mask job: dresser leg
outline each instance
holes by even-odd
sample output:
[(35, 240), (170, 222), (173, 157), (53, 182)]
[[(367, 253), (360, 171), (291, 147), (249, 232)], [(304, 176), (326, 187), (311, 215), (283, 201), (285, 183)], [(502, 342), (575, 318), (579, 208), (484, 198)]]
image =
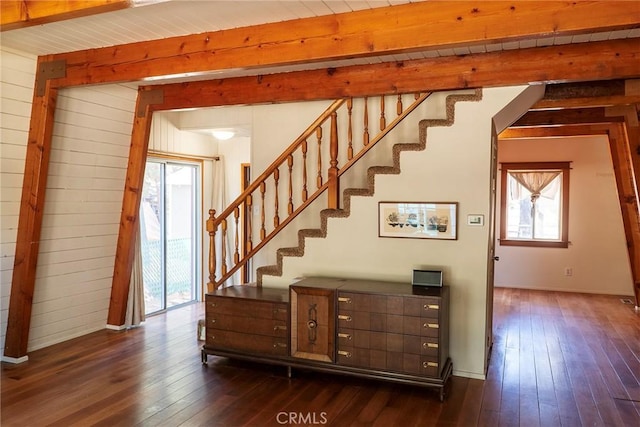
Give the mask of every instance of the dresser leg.
[(287, 377), (290, 379), (292, 376), (292, 370), (291, 366), (287, 366)]
[(201, 360), (202, 364), (207, 364), (208, 360), (208, 356), (206, 352), (203, 350), (201, 350)]

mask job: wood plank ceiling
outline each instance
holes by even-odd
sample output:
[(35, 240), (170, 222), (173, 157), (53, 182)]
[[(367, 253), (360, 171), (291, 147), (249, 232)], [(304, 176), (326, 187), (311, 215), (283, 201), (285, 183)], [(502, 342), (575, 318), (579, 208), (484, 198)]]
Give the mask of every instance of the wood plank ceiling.
[[(26, 20), (3, 23), (2, 46), (40, 55), (33, 103), (5, 349), (5, 356), (20, 358), (26, 353), (33, 293), (53, 119), (58, 90), (70, 86), (100, 83), (128, 82), (140, 86), (116, 257), (108, 324), (122, 325), (131, 267), (132, 238), (137, 219), (141, 179), (152, 112), (168, 106), (188, 108), (204, 99), (207, 106), (245, 103), (250, 95), (253, 101), (324, 99), (360, 94), (540, 83), (607, 81), (598, 96), (579, 86), (563, 86), (567, 95), (551, 94), (537, 107), (561, 111), (564, 106), (608, 109), (528, 115), (519, 129), (530, 129), (602, 119), (590, 132), (610, 134), (612, 152), (624, 155), (624, 147), (632, 146), (630, 163), (638, 165), (638, 132), (626, 130), (637, 126), (638, 80), (640, 76), (640, 3), (623, 1), (591, 2), (418, 1), (297, 1), (197, 2), (169, 1), (28, 27)], [(624, 189), (623, 207), (637, 296), (640, 284), (640, 233), (637, 229), (638, 203), (636, 187)], [(159, 83), (211, 79), (206, 83), (146, 86), (151, 78)], [(637, 169), (628, 166), (625, 171), (630, 183), (638, 179)], [(198, 97), (184, 97), (185, 90), (198, 90)], [(310, 86), (303, 82), (323, 80), (327, 84)]]

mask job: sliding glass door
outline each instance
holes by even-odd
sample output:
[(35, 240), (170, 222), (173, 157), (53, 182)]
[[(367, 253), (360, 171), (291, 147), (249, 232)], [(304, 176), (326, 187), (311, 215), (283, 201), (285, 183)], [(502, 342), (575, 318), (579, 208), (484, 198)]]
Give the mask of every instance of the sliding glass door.
[(200, 214), (199, 164), (174, 162), (157, 159), (149, 159), (146, 165), (142, 199), (140, 208), (141, 230), (141, 245), (143, 264), (143, 277), (145, 292), (145, 312), (149, 314), (196, 300), (200, 268)]

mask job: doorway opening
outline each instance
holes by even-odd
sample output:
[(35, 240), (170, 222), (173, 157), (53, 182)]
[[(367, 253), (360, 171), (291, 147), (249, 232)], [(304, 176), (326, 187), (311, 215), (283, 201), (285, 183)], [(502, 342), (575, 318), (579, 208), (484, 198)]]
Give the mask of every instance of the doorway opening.
[(200, 165), (192, 163), (155, 158), (148, 158), (146, 165), (142, 198), (140, 208), (141, 232), (141, 243), (145, 305), (145, 314), (152, 314), (174, 307), (189, 303), (197, 299), (201, 273), (201, 216)]

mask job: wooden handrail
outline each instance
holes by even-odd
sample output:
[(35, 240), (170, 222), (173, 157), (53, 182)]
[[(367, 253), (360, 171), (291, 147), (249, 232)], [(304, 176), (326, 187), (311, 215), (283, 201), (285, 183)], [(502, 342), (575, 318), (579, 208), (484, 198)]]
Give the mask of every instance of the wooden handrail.
[[(355, 150), (353, 142), (353, 131), (354, 103), (352, 98), (336, 100), (255, 180), (218, 216), (214, 210), (209, 211), (210, 215), (206, 225), (210, 240), (208, 292), (219, 287), (244, 265), (281, 230), (285, 227), (301, 212), (328, 189), (328, 208), (338, 210), (340, 201), (339, 192), (339, 178), (431, 94), (415, 94), (413, 102), (405, 111), (402, 107), (402, 94), (398, 95), (396, 106), (397, 116), (388, 124), (386, 123), (384, 95), (380, 97), (380, 132), (371, 139), (369, 133), (369, 97), (362, 98), (363, 103), (361, 115), (355, 114), (356, 117), (362, 117), (363, 135), (360, 149)], [(239, 212), (244, 207), (248, 211), (246, 228), (249, 234), (245, 239), (243, 250), (239, 250), (240, 243), (239, 232)], [(254, 243), (251, 217), (251, 209), (260, 208), (259, 243)], [(309, 194), (308, 183), (308, 161), (315, 161), (316, 189)], [(345, 144), (341, 147), (337, 114), (344, 111), (346, 126)], [(216, 237), (220, 242), (229, 241), (228, 228), (232, 228), (232, 240), (235, 247), (228, 251), (225, 244), (220, 244), (220, 261), (216, 247)], [(267, 209), (273, 209), (273, 222), (267, 231)], [(287, 204), (287, 215), (280, 216), (280, 199), (287, 199), (281, 203)], [(328, 123), (329, 133), (328, 144), (323, 139), (323, 125)], [(308, 139), (315, 136), (316, 148), (308, 150)], [(259, 205), (254, 205), (253, 193), (258, 191), (261, 199)], [(286, 197), (279, 197), (279, 186), (286, 187)], [(341, 148), (346, 159), (343, 165), (339, 167)], [(289, 174), (286, 179), (280, 179), (281, 167)], [(299, 191), (294, 177), (300, 169)], [(296, 208), (293, 197), (300, 194), (300, 203)], [(269, 208), (266, 204), (267, 193), (274, 204)], [(233, 254), (231, 265), (227, 265), (227, 253)], [(219, 265), (221, 277), (216, 278), (216, 270)], [(330, 165), (324, 171), (322, 166), (325, 161)], [(294, 160), (297, 154), (300, 159), (301, 166)], [(267, 181), (272, 188), (273, 192), (268, 191)], [(341, 107), (346, 104), (345, 112)]]

